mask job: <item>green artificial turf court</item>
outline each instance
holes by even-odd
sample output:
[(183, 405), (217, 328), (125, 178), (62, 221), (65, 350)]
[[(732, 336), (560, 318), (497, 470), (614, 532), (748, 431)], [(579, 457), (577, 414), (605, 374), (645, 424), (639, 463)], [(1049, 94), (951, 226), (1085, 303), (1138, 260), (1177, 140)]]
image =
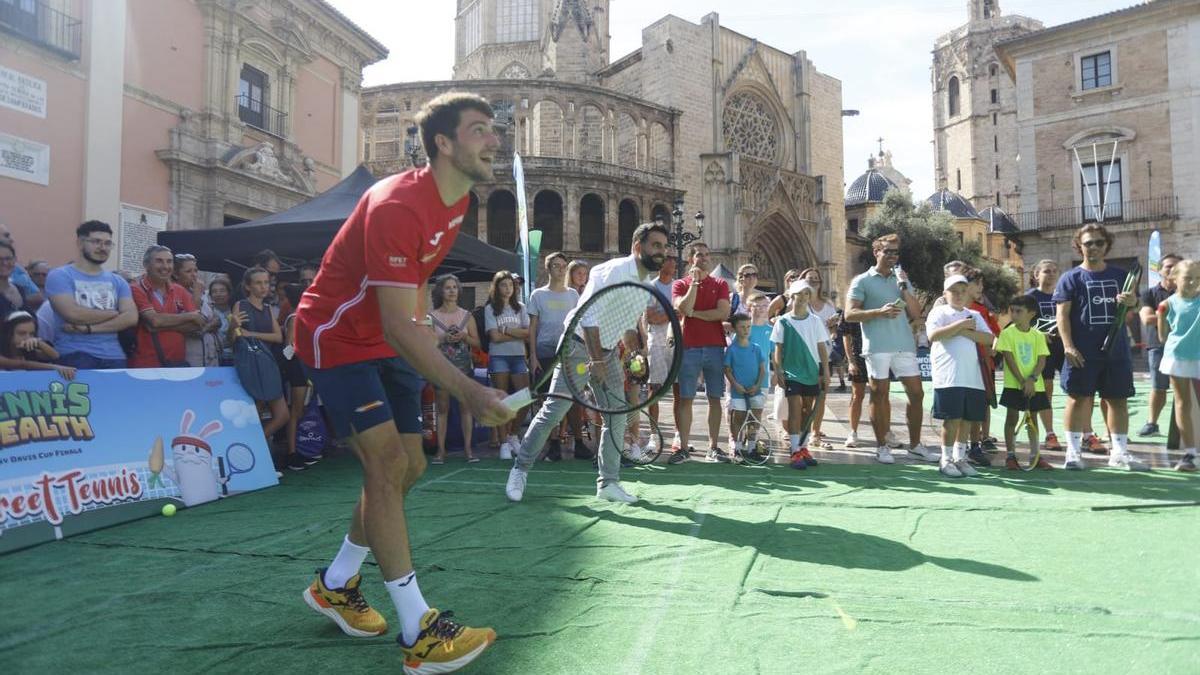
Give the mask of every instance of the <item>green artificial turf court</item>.
[[(611, 505), (593, 500), (595, 474), (582, 462), (537, 465), (523, 503), (509, 504), (503, 494), (507, 462), (431, 466), (408, 507), (419, 580), (427, 599), (475, 624), (493, 624), (501, 638), (468, 672), (496, 674), (660, 673), (971, 672), (1195, 673), (1200, 662), (1200, 506), (1097, 512), (1091, 506), (1200, 499), (1200, 479), (1171, 472), (994, 473), (972, 480), (944, 480), (933, 466), (825, 465), (806, 471), (694, 463), (625, 470), (626, 486), (644, 499), (637, 505)], [(300, 593), (337, 548), (358, 490), (358, 465), (349, 457), (335, 457), (302, 474), (289, 474), (281, 487), (74, 537), (0, 557), (9, 605), (0, 615), (0, 648), (6, 673), (400, 672), (400, 654), (392, 637), (350, 639), (303, 604)], [(395, 619), (376, 566), (367, 563), (365, 594), (390, 619)]]

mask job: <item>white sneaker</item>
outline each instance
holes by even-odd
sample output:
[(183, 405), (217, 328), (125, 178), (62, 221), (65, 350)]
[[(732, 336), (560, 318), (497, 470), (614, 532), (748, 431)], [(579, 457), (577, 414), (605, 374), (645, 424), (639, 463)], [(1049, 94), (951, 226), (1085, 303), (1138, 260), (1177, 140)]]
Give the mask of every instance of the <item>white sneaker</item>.
[(844, 446), (847, 448), (854, 448), (858, 447), (858, 438), (855, 432), (851, 431), (847, 436)]
[(1084, 470), (1086, 467), (1079, 453), (1073, 453), (1069, 451), (1065, 455), (1064, 463), (1063, 463), (1062, 468), (1066, 470)]
[(521, 501), (526, 487), (527, 479), (527, 471), (524, 471), (514, 466), (510, 471), (506, 486), (506, 494), (509, 500), (515, 502)]
[(940, 451), (934, 449), (919, 443), (907, 450), (909, 456), (919, 458), (931, 462), (936, 462), (940, 460), (941, 455)]
[(636, 462), (639, 461), (643, 458), (644, 454), (643, 450), (640, 445), (635, 442), (627, 445), (626, 450), (626, 454), (629, 459)]
[(511, 460), (513, 456), (513, 449), (511, 445), (507, 440), (500, 446), (499, 453), (499, 458), (502, 460)]
[(596, 495), (598, 499), (614, 502), (631, 504), (637, 502), (637, 498), (627, 493), (619, 483), (614, 482), (598, 489)]
[(891, 430), (885, 435), (885, 442), (888, 447), (893, 448), (899, 448), (903, 446), (903, 442), (902, 444)]
[(970, 465), (966, 459), (962, 459), (954, 462), (954, 464), (959, 471), (961, 475), (968, 477), (974, 477), (979, 475), (979, 472)]
[(658, 450), (657, 435), (651, 434), (646, 444), (645, 448), (646, 452), (652, 454)]
[(963, 476), (962, 472), (958, 468), (954, 462), (943, 456), (940, 463), (939, 470), (943, 475), (954, 478), (959, 478)]
[(1138, 459), (1130, 453), (1127, 452), (1122, 455), (1111, 454), (1107, 464), (1111, 468), (1120, 468), (1132, 471), (1149, 471), (1151, 468), (1149, 464), (1143, 461)]
[(877, 448), (877, 461), (883, 464), (894, 464), (894, 459), (889, 448), (885, 445)]

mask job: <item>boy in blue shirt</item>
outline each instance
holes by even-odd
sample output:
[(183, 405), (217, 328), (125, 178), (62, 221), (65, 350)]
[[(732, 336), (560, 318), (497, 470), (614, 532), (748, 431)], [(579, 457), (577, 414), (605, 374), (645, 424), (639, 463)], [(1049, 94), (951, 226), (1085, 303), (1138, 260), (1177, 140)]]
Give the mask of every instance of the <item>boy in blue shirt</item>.
[(761, 418), (765, 400), (764, 387), (766, 380), (766, 356), (758, 346), (750, 341), (751, 326), (752, 320), (748, 315), (739, 313), (732, 316), (730, 322), (734, 329), (735, 337), (726, 349), (724, 356), (724, 373), (731, 390), (731, 416), (735, 438), (734, 456), (737, 456), (744, 449), (737, 446), (737, 433), (745, 422), (747, 410), (752, 410), (756, 418)]

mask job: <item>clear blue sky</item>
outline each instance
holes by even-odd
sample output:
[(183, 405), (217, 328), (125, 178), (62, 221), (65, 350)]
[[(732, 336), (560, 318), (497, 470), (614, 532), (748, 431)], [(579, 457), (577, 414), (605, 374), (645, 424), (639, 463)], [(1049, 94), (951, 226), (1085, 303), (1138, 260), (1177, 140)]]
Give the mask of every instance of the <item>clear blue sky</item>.
[[(641, 46), (641, 29), (669, 13), (697, 23), (707, 12), (718, 12), (721, 24), (789, 53), (804, 49), (819, 70), (843, 82), (843, 108), (861, 110), (861, 116), (844, 119), (845, 175), (848, 183), (865, 170), (867, 157), (878, 150), (877, 137), (884, 137), (884, 148), (892, 150), (896, 167), (913, 181), (913, 189), (919, 199), (933, 192), (932, 119), (929, 74), (932, 46), (938, 36), (966, 22), (968, 0), (919, 0), (907, 3), (881, 0), (843, 0), (821, 3), (809, 0), (612, 0), (610, 30), (614, 60)], [(327, 0), (391, 49), (390, 58), (365, 70), (367, 86), (394, 82), (449, 79), (453, 63), (455, 0)], [(1138, 4), (1137, 0), (1000, 0), (1002, 13), (1027, 15), (1051, 26)]]

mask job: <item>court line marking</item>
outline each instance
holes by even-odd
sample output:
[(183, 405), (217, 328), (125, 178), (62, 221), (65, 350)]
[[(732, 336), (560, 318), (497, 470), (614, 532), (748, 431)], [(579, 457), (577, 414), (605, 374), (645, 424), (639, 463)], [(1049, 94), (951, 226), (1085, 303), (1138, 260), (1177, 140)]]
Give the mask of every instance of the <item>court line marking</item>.
[[(678, 585), (679, 578), (684, 568), (685, 560), (694, 549), (694, 545), (686, 545), (680, 547), (671, 562), (672, 571), (657, 599), (655, 612), (647, 625), (652, 626), (652, 630), (640, 632), (638, 640), (631, 651), (629, 659), (630, 667), (625, 671), (636, 674), (645, 672), (644, 666), (656, 637), (658, 627), (662, 624), (663, 619)], [(694, 542), (698, 540), (698, 535), (705, 521), (707, 515), (705, 511), (709, 502), (709, 497), (703, 497), (693, 510), (698, 518), (686, 535)]]
[[(942, 479), (930, 464), (929, 478), (909, 475), (844, 476), (825, 474), (809, 474), (797, 477), (806, 480), (819, 480), (824, 479), (846, 482), (892, 480), (935, 482), (948, 485), (995, 485), (999, 486), (1033, 484), (1078, 485), (1099, 485), (1118, 486), (1127, 485), (1173, 487), (1192, 487), (1200, 491), (1200, 481), (1190, 478), (1183, 478), (1168, 474), (1160, 478), (1156, 476), (1147, 480), (1070, 480), (1042, 479), (1019, 479), (983, 473), (983, 478), (968, 482)], [(529, 473), (596, 476), (596, 471), (545, 470), (536, 470)], [(731, 478), (738, 474), (687, 473), (678, 475), (686, 477), (715, 478)], [(469, 470), (508, 473), (510, 468), (475, 467), (470, 469), (464, 468), (457, 471)], [(634, 481), (640, 472), (625, 474), (626, 479)], [(751, 478), (776, 478), (776, 476), (751, 476)], [(780, 476), (779, 482), (784, 485), (790, 484)]]

